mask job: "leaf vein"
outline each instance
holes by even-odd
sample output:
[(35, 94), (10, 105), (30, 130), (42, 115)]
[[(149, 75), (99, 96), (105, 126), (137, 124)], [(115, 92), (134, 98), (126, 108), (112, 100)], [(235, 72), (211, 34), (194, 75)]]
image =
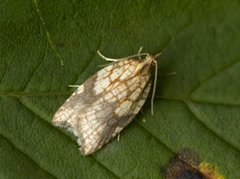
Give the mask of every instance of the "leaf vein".
[(219, 105), (232, 107), (233, 106), (237, 107), (240, 106), (240, 103), (232, 103), (224, 102), (216, 101), (202, 100), (192, 99), (189, 97), (185, 97), (171, 96), (173, 97), (169, 96), (155, 96), (156, 99), (172, 100), (177, 101), (183, 101), (183, 102), (187, 101), (199, 103), (213, 105)]
[(62, 56), (60, 54), (57, 50), (56, 46), (53, 41), (48, 30), (45, 22), (41, 14), (40, 9), (39, 9), (37, 0), (32, 0), (32, 2), (39, 17), (41, 23), (44, 29), (46, 34), (47, 40), (49, 43), (51, 48), (55, 54), (55, 55), (60, 61), (61, 65), (64, 65)]
[(24, 152), (19, 148), (5, 136), (1, 133), (0, 132), (0, 137), (2, 137), (4, 139), (13, 147), (23, 155), (31, 161), (37, 165), (35, 166), (37, 166), (42, 170), (49, 174), (51, 177), (56, 178), (58, 178), (52, 174), (52, 173), (40, 166), (40, 164), (39, 164), (32, 158), (26, 153)]
[[(92, 56), (88, 61), (89, 61), (85, 66), (83, 69), (85, 70), (83, 71), (81, 71), (81, 72), (78, 76), (74, 83), (72, 84), (76, 84), (76, 83), (78, 80), (80, 76), (82, 76), (83, 73), (86, 72), (90, 65), (93, 61), (94, 56), (95, 58), (96, 53), (93, 55)], [(98, 43), (98, 50), (100, 48), (101, 40), (102, 40), (101, 37)]]
[[(25, 86), (22, 88), (24, 92), (25, 88), (26, 89), (34, 75), (43, 62), (45, 60), (41, 60), (35, 68), (31, 73), (31, 75), (29, 75), (30, 77), (28, 81), (27, 81)], [(44, 58), (46, 54), (44, 52), (43, 58), (41, 59), (46, 59)]]
[(186, 102), (186, 100), (184, 103), (192, 114), (196, 117), (197, 121), (198, 121), (207, 129), (214, 135), (221, 140), (226, 144), (228, 145), (226, 146), (231, 146), (231, 148), (232, 148), (238, 152), (240, 152), (240, 149), (238, 147), (227, 141), (216, 132), (208, 126), (207, 125), (207, 124), (202, 121), (204, 120), (201, 120), (200, 116), (192, 109), (192, 105), (194, 105), (190, 102)]
[[(22, 100), (18, 98), (19, 102), (24, 106), (32, 113), (38, 117), (37, 120), (39, 117), (40, 121), (43, 121), (46, 125), (47, 126), (52, 129), (52, 128), (56, 131), (60, 132), (64, 137), (75, 144), (77, 143), (73, 140), (73, 139), (66, 135), (61, 131), (51, 125), (44, 119), (33, 110), (31, 108), (21, 101)], [(100, 162), (102, 161), (97, 160), (96, 157), (95, 158), (92, 154), (91, 156), (88, 156), (94, 158), (97, 163), (107, 171), (113, 175), (117, 178), (121, 178), (120, 177), (108, 168), (102, 163)]]
[(137, 122), (138, 126), (141, 128), (145, 131), (151, 136), (155, 139), (168, 150), (175, 154), (177, 153), (173, 151), (170, 147), (157, 137), (153, 134), (151, 133), (152, 132), (147, 129), (148, 128), (143, 127), (145, 126), (143, 125), (139, 122)]
[(190, 91), (189, 95), (191, 95), (198, 89), (206, 83), (215, 77), (223, 73), (236, 65), (240, 62), (240, 60), (237, 58), (236, 60), (229, 64), (224, 67), (216, 73), (214, 73), (208, 77), (200, 83)]

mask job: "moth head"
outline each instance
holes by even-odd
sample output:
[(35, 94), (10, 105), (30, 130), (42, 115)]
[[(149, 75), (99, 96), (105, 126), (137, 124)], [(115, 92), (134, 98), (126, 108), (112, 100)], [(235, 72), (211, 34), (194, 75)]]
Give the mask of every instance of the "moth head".
[(155, 60), (156, 61), (154, 56), (150, 55), (147, 55), (145, 59), (146, 63), (149, 65), (155, 64)]
[(145, 60), (149, 65), (156, 64), (157, 64), (157, 59), (160, 57), (161, 53), (161, 52), (157, 54), (153, 56), (154, 55), (150, 55), (148, 54), (145, 59)]

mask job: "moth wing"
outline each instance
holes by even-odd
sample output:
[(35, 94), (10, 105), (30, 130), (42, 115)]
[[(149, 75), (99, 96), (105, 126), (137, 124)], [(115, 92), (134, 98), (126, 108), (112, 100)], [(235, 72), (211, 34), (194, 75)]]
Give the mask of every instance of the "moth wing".
[[(99, 88), (103, 91), (97, 95), (93, 89), (96, 87), (96, 82), (100, 82), (103, 81), (106, 76), (106, 74), (109, 75), (111, 70), (116, 66), (121, 66), (117, 63), (113, 63), (102, 69), (92, 76), (81, 85), (78, 88), (64, 103), (53, 116), (52, 123), (57, 126), (64, 127), (71, 127), (71, 120), (75, 115), (73, 114), (79, 113), (85, 108), (95, 101), (99, 99), (102, 95), (103, 92), (104, 94), (104, 88)], [(122, 66), (124, 65), (123, 63)], [(97, 84), (100, 85), (102, 84)]]
[[(98, 150), (112, 138), (119, 134), (121, 130), (131, 122), (135, 116), (139, 111), (143, 105), (147, 97), (150, 90), (151, 84), (150, 80), (137, 99), (132, 105), (129, 109), (126, 115), (118, 117), (114, 111), (114, 107), (112, 104), (108, 103), (99, 104), (99, 106), (91, 107), (92, 108), (101, 108), (99, 111), (93, 110), (91, 115), (84, 118), (79, 116), (82, 120), (76, 119), (75, 125), (76, 131), (79, 131), (77, 135), (78, 137), (78, 142), (80, 146), (81, 144), (80, 150), (83, 155), (88, 155)], [(91, 114), (91, 109), (86, 113)]]
[(135, 101), (131, 107), (130, 111), (129, 109), (129, 114), (125, 119), (119, 120), (119, 124), (118, 125), (115, 129), (112, 135), (112, 137), (114, 137), (119, 133), (120, 133), (122, 129), (128, 125), (140, 110), (144, 104), (146, 100), (149, 93), (151, 87), (151, 83), (153, 82), (149, 81), (145, 88), (139, 96), (137, 100)]
[(84, 84), (80, 85), (77, 89), (64, 103), (53, 116), (52, 123), (57, 126), (64, 127), (69, 127), (70, 125), (70, 121), (74, 115), (76, 113), (77, 113), (86, 107), (92, 100), (92, 96), (93, 94), (91, 92), (96, 78), (96, 74), (94, 75), (84, 82)]
[[(53, 116), (52, 123), (57, 126), (69, 128), (72, 132), (76, 132), (72, 129), (71, 120), (75, 118), (75, 114), (83, 113), (82, 112), (82, 110), (92, 105), (93, 102), (96, 101), (103, 96), (104, 96), (105, 90), (107, 87), (106, 77), (108, 77), (113, 73), (114, 73), (113, 77), (115, 78), (119, 78), (122, 74), (126, 68), (129, 68), (128, 60), (123, 60), (120, 62), (115, 62), (109, 65), (102, 69), (92, 76), (87, 80), (80, 86), (78, 88), (64, 103)], [(135, 64), (131, 64), (133, 68)], [(136, 60), (135, 63), (139, 63)], [(99, 89), (100, 90), (95, 90), (95, 89)]]
[[(66, 101), (55, 114), (53, 118), (53, 124), (70, 129), (78, 138), (78, 142), (81, 147), (80, 148), (82, 155), (87, 155), (96, 151), (99, 149), (113, 137), (117, 135), (125, 126), (131, 122), (133, 118), (139, 111), (145, 101), (150, 89), (151, 84), (149, 79), (151, 75), (138, 75), (130, 80), (126, 79), (131, 73), (134, 73), (137, 65), (141, 63), (141, 62), (133, 60), (122, 60), (122, 61), (114, 63), (104, 68), (98, 72), (81, 85)], [(131, 105), (123, 105), (123, 107), (118, 107), (118, 105), (122, 103), (117, 98), (123, 99), (127, 101), (131, 100)], [(119, 78), (127, 83), (129, 88), (124, 88), (124, 83), (117, 80)], [(133, 94), (137, 98), (131, 99), (130, 94)], [(140, 90), (137, 94), (133, 92), (137, 89)], [(110, 94), (114, 94), (113, 98)], [(112, 82), (110, 84), (110, 78)], [(118, 111), (115, 109), (121, 109)]]

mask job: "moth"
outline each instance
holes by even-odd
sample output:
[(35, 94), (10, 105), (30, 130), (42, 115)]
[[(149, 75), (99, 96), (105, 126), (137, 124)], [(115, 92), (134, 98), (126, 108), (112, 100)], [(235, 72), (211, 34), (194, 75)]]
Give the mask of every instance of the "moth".
[[(160, 53), (154, 56), (147, 53), (140, 53), (140, 49), (138, 54), (118, 59), (113, 59), (105, 57), (98, 50), (98, 54), (107, 61), (111, 61), (112, 63), (102, 69), (92, 76), (81, 85), (80, 86), (72, 85), (74, 87), (78, 87), (76, 91), (70, 96), (54, 115), (52, 122), (54, 125), (67, 128), (77, 136), (77, 141), (80, 146), (81, 155), (88, 155), (93, 153), (100, 149), (105, 144), (121, 132), (123, 128), (127, 126), (132, 121), (134, 117), (139, 111), (145, 102), (153, 82), (153, 93), (151, 101), (151, 110), (153, 115), (153, 102), (157, 77), (157, 63), (156, 59), (160, 56)], [(152, 76), (155, 76), (154, 81), (152, 80)]]

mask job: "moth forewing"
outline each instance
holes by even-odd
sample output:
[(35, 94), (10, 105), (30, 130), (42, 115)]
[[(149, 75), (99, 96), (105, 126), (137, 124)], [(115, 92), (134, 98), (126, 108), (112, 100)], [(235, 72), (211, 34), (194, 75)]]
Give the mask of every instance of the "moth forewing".
[(151, 76), (153, 68), (156, 63), (155, 58), (149, 55), (148, 54), (144, 60), (136, 59), (125, 59), (117, 60), (96, 73), (86, 81), (71, 95), (55, 114), (52, 121), (54, 125), (69, 128), (78, 138), (78, 142), (80, 146), (80, 150), (83, 155), (87, 155), (95, 152), (99, 149), (111, 139), (121, 132), (122, 129), (131, 122), (134, 117), (139, 111), (145, 102), (151, 87)]

